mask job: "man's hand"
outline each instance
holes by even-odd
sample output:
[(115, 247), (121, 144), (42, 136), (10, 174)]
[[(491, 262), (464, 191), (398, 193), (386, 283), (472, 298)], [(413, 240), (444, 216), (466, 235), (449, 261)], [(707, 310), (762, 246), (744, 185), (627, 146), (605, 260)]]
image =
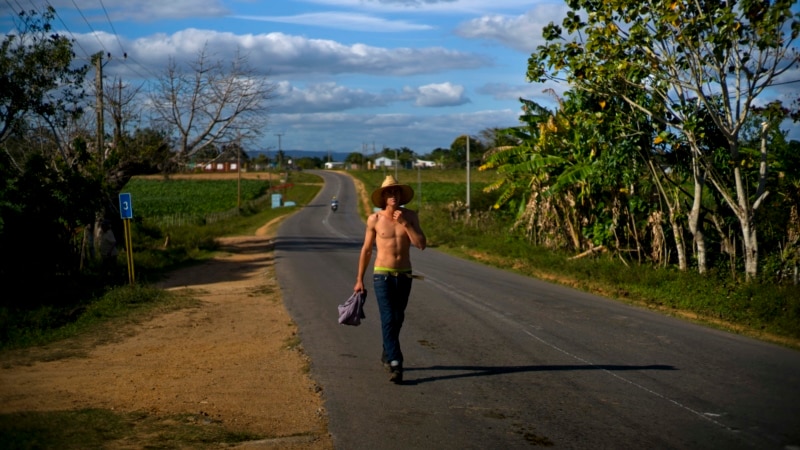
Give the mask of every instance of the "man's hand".
[(395, 210), (393, 214), (393, 221), (397, 222), (402, 225), (406, 225), (407, 224), (407, 220), (401, 216), (403, 212), (400, 210)]

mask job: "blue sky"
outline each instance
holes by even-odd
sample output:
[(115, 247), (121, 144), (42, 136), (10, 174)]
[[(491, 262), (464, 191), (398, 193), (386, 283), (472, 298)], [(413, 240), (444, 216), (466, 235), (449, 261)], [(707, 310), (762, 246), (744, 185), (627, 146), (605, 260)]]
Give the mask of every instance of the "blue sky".
[[(192, 61), (206, 44), (212, 57), (223, 58), (239, 50), (254, 68), (275, 83), (277, 96), (271, 106), (268, 128), (252, 150), (278, 149), (279, 141), (282, 149), (342, 152), (407, 147), (423, 155), (438, 147), (449, 147), (453, 140), (464, 133), (477, 135), (482, 129), (518, 125), (520, 96), (553, 108), (553, 95), (543, 92), (551, 87), (560, 95), (567, 86), (526, 83), (525, 76), (528, 55), (543, 42), (540, 29), (551, 21), (559, 23), (568, 11), (564, 1), (525, 0), (49, 0), (58, 13), (55, 28), (76, 38), (78, 56), (84, 58), (100, 50), (113, 55), (103, 70), (108, 79), (119, 77), (134, 86), (163, 71), (169, 58)], [(42, 0), (1, 0), (0, 5), (0, 26), (10, 30), (10, 10), (42, 8)], [(792, 94), (798, 85), (789, 85), (773, 95)], [(800, 132), (795, 125), (789, 138), (800, 139)]]

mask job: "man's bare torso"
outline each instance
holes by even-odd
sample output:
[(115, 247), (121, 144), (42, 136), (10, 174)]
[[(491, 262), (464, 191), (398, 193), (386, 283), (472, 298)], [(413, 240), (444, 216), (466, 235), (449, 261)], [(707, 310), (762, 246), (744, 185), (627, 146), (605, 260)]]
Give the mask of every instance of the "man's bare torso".
[(375, 262), (375, 267), (380, 267), (396, 269), (411, 269), (409, 251), (411, 243), (409, 238), (402, 225), (393, 220), (387, 211), (382, 211), (376, 214), (377, 218), (375, 224), (376, 246), (377, 252)]

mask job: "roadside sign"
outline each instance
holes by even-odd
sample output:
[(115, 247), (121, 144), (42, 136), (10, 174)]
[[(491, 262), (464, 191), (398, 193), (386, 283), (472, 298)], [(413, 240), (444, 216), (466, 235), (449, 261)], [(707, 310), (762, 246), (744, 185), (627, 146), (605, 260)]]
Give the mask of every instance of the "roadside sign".
[(130, 193), (120, 193), (119, 196), (119, 204), (120, 214), (122, 219), (132, 219), (133, 215), (131, 195)]
[(131, 193), (121, 193), (119, 196), (119, 206), (121, 218), (123, 220), (125, 239), (125, 252), (127, 257), (129, 281), (130, 285), (134, 285), (135, 279), (132, 241), (130, 220), (133, 216)]

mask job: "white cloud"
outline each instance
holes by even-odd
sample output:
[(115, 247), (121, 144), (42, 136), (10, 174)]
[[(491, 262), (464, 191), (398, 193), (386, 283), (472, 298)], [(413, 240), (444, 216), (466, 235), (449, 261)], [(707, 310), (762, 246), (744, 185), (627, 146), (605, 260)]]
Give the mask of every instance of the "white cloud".
[(490, 2), (485, 0), (306, 0), (306, 2), (322, 5), (333, 6), (342, 8), (365, 9), (376, 11), (428, 13), (433, 12), (448, 14), (477, 13), (493, 10), (529, 8), (534, 0), (494, 0)]
[[(471, 113), (428, 115), (423, 116), (397, 113), (383, 114), (357, 114), (335, 113), (300, 114), (276, 114), (271, 117), (272, 123), (271, 128), (283, 133), (284, 149), (303, 150), (333, 149), (371, 154), (373, 143), (378, 152), (385, 146), (393, 148), (407, 147), (421, 154), (428, 154), (437, 147), (449, 147), (453, 139), (464, 133), (476, 133), (484, 129), (497, 127), (502, 128), (519, 125), (519, 110), (504, 109), (502, 110), (488, 110)], [(315, 134), (314, 130), (325, 130), (325, 134)]]
[[(311, 84), (303, 88), (294, 86), (288, 81), (276, 82), (275, 101), (271, 111), (280, 114), (287, 114), (304, 112), (309, 113), (319, 113), (343, 111), (361, 108), (381, 108), (396, 102), (412, 102), (415, 106), (428, 107), (434, 107), (457, 106), (471, 102), (464, 94), (465, 87), (447, 82), (439, 84), (430, 84), (418, 87), (404, 87), (400, 93), (390, 90), (385, 90), (378, 94), (359, 89), (355, 89), (340, 85), (334, 82), (326, 82)], [(399, 115), (382, 115), (380, 120), (385, 120), (391, 116), (395, 121), (397, 117), (406, 117)]]
[(119, 7), (110, 18), (117, 20), (148, 22), (156, 20), (207, 17), (221, 17), (231, 13), (219, 0), (179, 0), (157, 1), (148, 1), (145, 7), (137, 2), (125, 0), (118, 2)]
[(552, 22), (559, 24), (566, 15), (568, 9), (566, 5), (559, 5), (546, 4), (538, 5), (524, 15), (513, 17), (498, 15), (485, 16), (465, 22), (457, 28), (456, 33), (460, 36), (466, 38), (481, 39), (493, 41), (525, 53), (532, 53), (537, 46), (545, 43), (542, 34), (543, 27)]
[(476, 89), (476, 92), (483, 95), (489, 95), (498, 100), (516, 101), (521, 98), (534, 101), (544, 106), (549, 107), (557, 105), (557, 98), (563, 96), (564, 92), (569, 91), (569, 86), (564, 83), (546, 82), (548, 83), (534, 83), (522, 85), (511, 85), (503, 83), (488, 83)]
[(22, 3), (32, 6), (39, 11), (43, 11), (48, 4), (54, 7), (58, 13), (79, 8), (88, 20), (106, 21), (106, 12), (112, 21), (151, 22), (166, 19), (199, 18), (206, 17), (220, 17), (230, 14), (230, 10), (225, 6), (221, 0), (164, 0), (160, 1), (146, 0), (104, 0), (100, 3), (96, 0), (29, 0)]
[(314, 84), (302, 89), (294, 87), (287, 81), (283, 81), (276, 84), (276, 98), (273, 111), (277, 113), (320, 112), (340, 111), (364, 107), (386, 106), (387, 102), (385, 98), (359, 89), (353, 89), (330, 82)]
[[(344, 45), (331, 40), (315, 39), (278, 33), (240, 35), (232, 33), (189, 28), (172, 34), (156, 34), (123, 43), (129, 56), (147, 68), (142, 68), (139, 72), (150, 71), (161, 72), (169, 58), (175, 58), (178, 62), (194, 60), (202, 49), (207, 46), (208, 55), (215, 59), (226, 59), (238, 51), (248, 57), (250, 65), (265, 75), (282, 76), (293, 74), (307, 76), (315, 74), (367, 74), (379, 76), (405, 76), (441, 72), (450, 70), (473, 69), (492, 65), (486, 56), (438, 47), (389, 49), (362, 44)], [(89, 52), (97, 52), (98, 42), (94, 34), (75, 35), (80, 45)], [(109, 48), (116, 48), (115, 39), (109, 35), (105, 35)]]
[(432, 26), (414, 24), (406, 21), (394, 20), (388, 20), (373, 16), (357, 13), (324, 12), (309, 14), (303, 14), (292, 16), (232, 16), (240, 19), (270, 22), (274, 22), (325, 27), (356, 31), (379, 32), (403, 32), (431, 30)]
[[(485, 128), (517, 125), (520, 104), (511, 96), (514, 86), (485, 86), (484, 95), (478, 95), (474, 84), (492, 81), (499, 72), (501, 80), (512, 80), (508, 74), (520, 71), (502, 60), (511, 50), (489, 55), (479, 47), (487, 40), (516, 48), (524, 39), (515, 39), (514, 34), (524, 30), (526, 16), (513, 17), (545, 0), (313, 0), (161, 0), (47, 0), (58, 9), (61, 19), (52, 24), (57, 28), (66, 27), (69, 35), (75, 37), (81, 48), (75, 48), (80, 57), (102, 50), (112, 53), (114, 58), (103, 67), (106, 80), (118, 76), (132, 87), (162, 74), (170, 57), (180, 63), (192, 61), (204, 47), (213, 60), (228, 60), (238, 51), (247, 56), (250, 65), (261, 74), (277, 82), (277, 97), (270, 105), (269, 126), (260, 145), (278, 147), (274, 133), (282, 133), (284, 149), (363, 151), (362, 143), (411, 148), (424, 154), (439, 146), (448, 146), (460, 133), (476, 133)], [(483, 16), (485, 23), (475, 22), (467, 40), (452, 32), (455, 22)], [(333, 24), (344, 33), (322, 28)], [(503, 63), (501, 69), (477, 71)], [(477, 103), (492, 97), (496, 100), (484, 105)], [(124, 50), (130, 56), (124, 60), (119, 57)], [(45, 4), (45, 0), (25, 0), (37, 3)]]
[(416, 98), (415, 102), (416, 106), (433, 107), (458, 106), (469, 102), (470, 100), (464, 95), (465, 91), (464, 87), (460, 85), (455, 85), (449, 82), (444, 83), (430, 84), (415, 88), (407, 87), (403, 89), (406, 94), (412, 95)]

